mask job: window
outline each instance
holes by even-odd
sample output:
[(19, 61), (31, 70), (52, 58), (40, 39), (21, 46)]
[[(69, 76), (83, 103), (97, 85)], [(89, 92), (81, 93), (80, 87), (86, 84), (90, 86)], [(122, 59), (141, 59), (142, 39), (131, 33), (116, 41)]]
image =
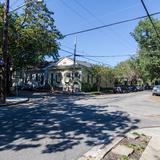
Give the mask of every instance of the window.
[(71, 73), (69, 72), (68, 72), (64, 75), (68, 78), (70, 78), (71, 77)]
[(52, 72), (51, 74), (51, 84), (53, 87), (53, 83), (54, 79), (53, 81), (54, 76)]
[(36, 78), (35, 78), (38, 83), (38, 74), (36, 74)]
[(60, 83), (62, 78), (62, 74), (60, 73), (56, 73), (56, 77), (55, 78), (57, 83)]
[(76, 72), (75, 75), (76, 78), (80, 78), (80, 73), (78, 72)]

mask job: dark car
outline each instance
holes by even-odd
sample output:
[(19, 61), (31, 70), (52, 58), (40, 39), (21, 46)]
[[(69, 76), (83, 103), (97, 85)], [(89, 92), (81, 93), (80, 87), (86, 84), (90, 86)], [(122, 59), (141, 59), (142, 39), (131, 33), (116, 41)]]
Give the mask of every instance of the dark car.
[(128, 93), (129, 92), (128, 87), (129, 86), (122, 85), (114, 87), (113, 92), (116, 93)]
[(129, 86), (128, 87), (129, 92), (136, 92), (137, 91), (137, 87), (133, 85)]
[(143, 91), (143, 87), (141, 86), (136, 86), (138, 92), (139, 91)]

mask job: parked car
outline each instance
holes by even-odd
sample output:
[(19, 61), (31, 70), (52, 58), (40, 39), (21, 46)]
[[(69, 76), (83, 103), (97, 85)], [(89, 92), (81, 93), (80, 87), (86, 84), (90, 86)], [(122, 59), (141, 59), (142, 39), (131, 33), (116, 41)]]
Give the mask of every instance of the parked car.
[(160, 97), (160, 85), (157, 85), (153, 87), (152, 93), (153, 97), (155, 95), (159, 95)]
[(143, 87), (141, 86), (136, 86), (137, 91), (143, 91)]
[(129, 86), (128, 87), (129, 92), (136, 92), (137, 91), (137, 87), (133, 85)]
[(129, 91), (128, 86), (127, 85), (123, 85), (121, 86), (122, 90), (122, 93), (128, 93)]
[(119, 85), (121, 86), (114, 87), (113, 92), (116, 93), (128, 93), (129, 91), (128, 92), (128, 87), (124, 85)]
[(154, 88), (148, 84), (145, 84), (143, 88), (145, 89), (143, 90), (152, 90)]

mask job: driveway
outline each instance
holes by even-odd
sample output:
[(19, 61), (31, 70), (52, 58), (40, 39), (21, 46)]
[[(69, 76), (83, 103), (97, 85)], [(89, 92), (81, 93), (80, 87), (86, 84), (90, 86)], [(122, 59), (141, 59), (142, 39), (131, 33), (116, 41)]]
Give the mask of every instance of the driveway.
[(75, 160), (94, 146), (104, 143), (109, 143), (115, 136), (123, 134), (133, 129), (144, 126), (153, 125), (160, 125), (160, 102), (152, 98), (150, 92), (142, 92), (140, 93), (135, 93), (119, 95), (88, 96), (64, 96), (60, 95), (56, 96), (49, 96), (43, 99), (39, 98), (38, 101), (34, 101), (34, 102), (17, 106), (7, 107), (0, 107), (0, 160)]

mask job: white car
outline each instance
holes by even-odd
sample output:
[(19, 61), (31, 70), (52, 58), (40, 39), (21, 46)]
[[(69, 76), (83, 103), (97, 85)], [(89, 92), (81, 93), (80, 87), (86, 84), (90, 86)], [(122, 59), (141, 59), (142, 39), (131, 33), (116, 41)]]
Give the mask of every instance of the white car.
[(160, 95), (160, 85), (155, 85), (157, 86), (154, 86), (152, 91), (152, 95)]

